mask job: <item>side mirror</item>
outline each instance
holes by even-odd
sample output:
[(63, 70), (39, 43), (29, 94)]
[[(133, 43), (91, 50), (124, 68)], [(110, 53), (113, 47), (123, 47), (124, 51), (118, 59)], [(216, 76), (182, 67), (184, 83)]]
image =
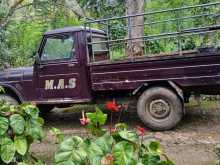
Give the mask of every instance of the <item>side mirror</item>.
[(38, 64), (40, 64), (40, 58), (38, 53), (36, 53), (35, 59), (35, 63)]
[(37, 52), (35, 51), (34, 51), (31, 56), (31, 58), (34, 58), (36, 56)]

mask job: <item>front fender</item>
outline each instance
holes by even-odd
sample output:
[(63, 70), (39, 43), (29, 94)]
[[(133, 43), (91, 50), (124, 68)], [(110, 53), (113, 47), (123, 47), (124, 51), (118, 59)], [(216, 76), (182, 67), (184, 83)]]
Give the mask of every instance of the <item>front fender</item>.
[(22, 94), (12, 85), (8, 84), (0, 83), (0, 87), (1, 85), (6, 91), (6, 95), (7, 93), (7, 91), (11, 93), (16, 96), (19, 100), (18, 101), (22, 102), (20, 103), (24, 102), (24, 100)]

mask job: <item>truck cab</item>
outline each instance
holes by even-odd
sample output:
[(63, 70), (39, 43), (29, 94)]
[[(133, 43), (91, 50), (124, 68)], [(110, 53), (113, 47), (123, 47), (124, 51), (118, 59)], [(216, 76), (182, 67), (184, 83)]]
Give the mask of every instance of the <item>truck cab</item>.
[[(92, 48), (85, 45), (88, 39), (88, 32), (92, 33), (93, 36), (97, 38), (103, 38), (105, 35), (104, 31), (93, 29), (88, 30), (83, 27), (68, 27), (66, 28), (58, 29), (46, 32), (43, 36), (42, 40), (37, 53), (35, 62), (33, 67), (27, 67), (15, 69), (8, 69), (1, 73), (0, 78), (1, 86), (5, 88), (7, 96), (4, 94), (4, 98), (11, 95), (15, 98), (17, 102), (33, 102), (39, 105), (47, 105), (66, 104), (87, 102), (92, 100), (91, 91), (89, 80), (88, 58), (86, 54), (91, 55)], [(99, 57), (103, 58), (103, 54)], [(105, 57), (108, 54), (104, 54)]]

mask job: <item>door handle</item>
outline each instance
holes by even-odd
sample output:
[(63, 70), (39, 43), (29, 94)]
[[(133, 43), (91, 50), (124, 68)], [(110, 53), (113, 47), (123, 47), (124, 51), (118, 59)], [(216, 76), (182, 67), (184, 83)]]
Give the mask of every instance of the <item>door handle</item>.
[(68, 66), (70, 67), (74, 67), (76, 65), (73, 63), (69, 63)]
[(45, 67), (42, 65), (40, 65), (39, 68), (42, 69)]

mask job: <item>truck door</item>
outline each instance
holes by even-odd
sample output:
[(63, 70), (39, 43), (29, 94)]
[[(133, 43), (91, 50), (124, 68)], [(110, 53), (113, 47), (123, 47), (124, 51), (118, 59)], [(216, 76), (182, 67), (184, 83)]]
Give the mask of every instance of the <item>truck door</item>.
[(83, 88), (84, 83), (82, 83), (82, 79), (87, 82), (86, 75), (84, 67), (79, 61), (79, 55), (77, 49), (75, 35), (71, 34), (58, 34), (51, 36), (45, 36), (42, 43), (42, 47), (39, 53), (40, 61), (36, 66), (38, 81), (38, 94), (42, 101), (57, 103), (65, 103), (80, 102), (85, 101), (90, 99), (90, 95), (86, 87)]

